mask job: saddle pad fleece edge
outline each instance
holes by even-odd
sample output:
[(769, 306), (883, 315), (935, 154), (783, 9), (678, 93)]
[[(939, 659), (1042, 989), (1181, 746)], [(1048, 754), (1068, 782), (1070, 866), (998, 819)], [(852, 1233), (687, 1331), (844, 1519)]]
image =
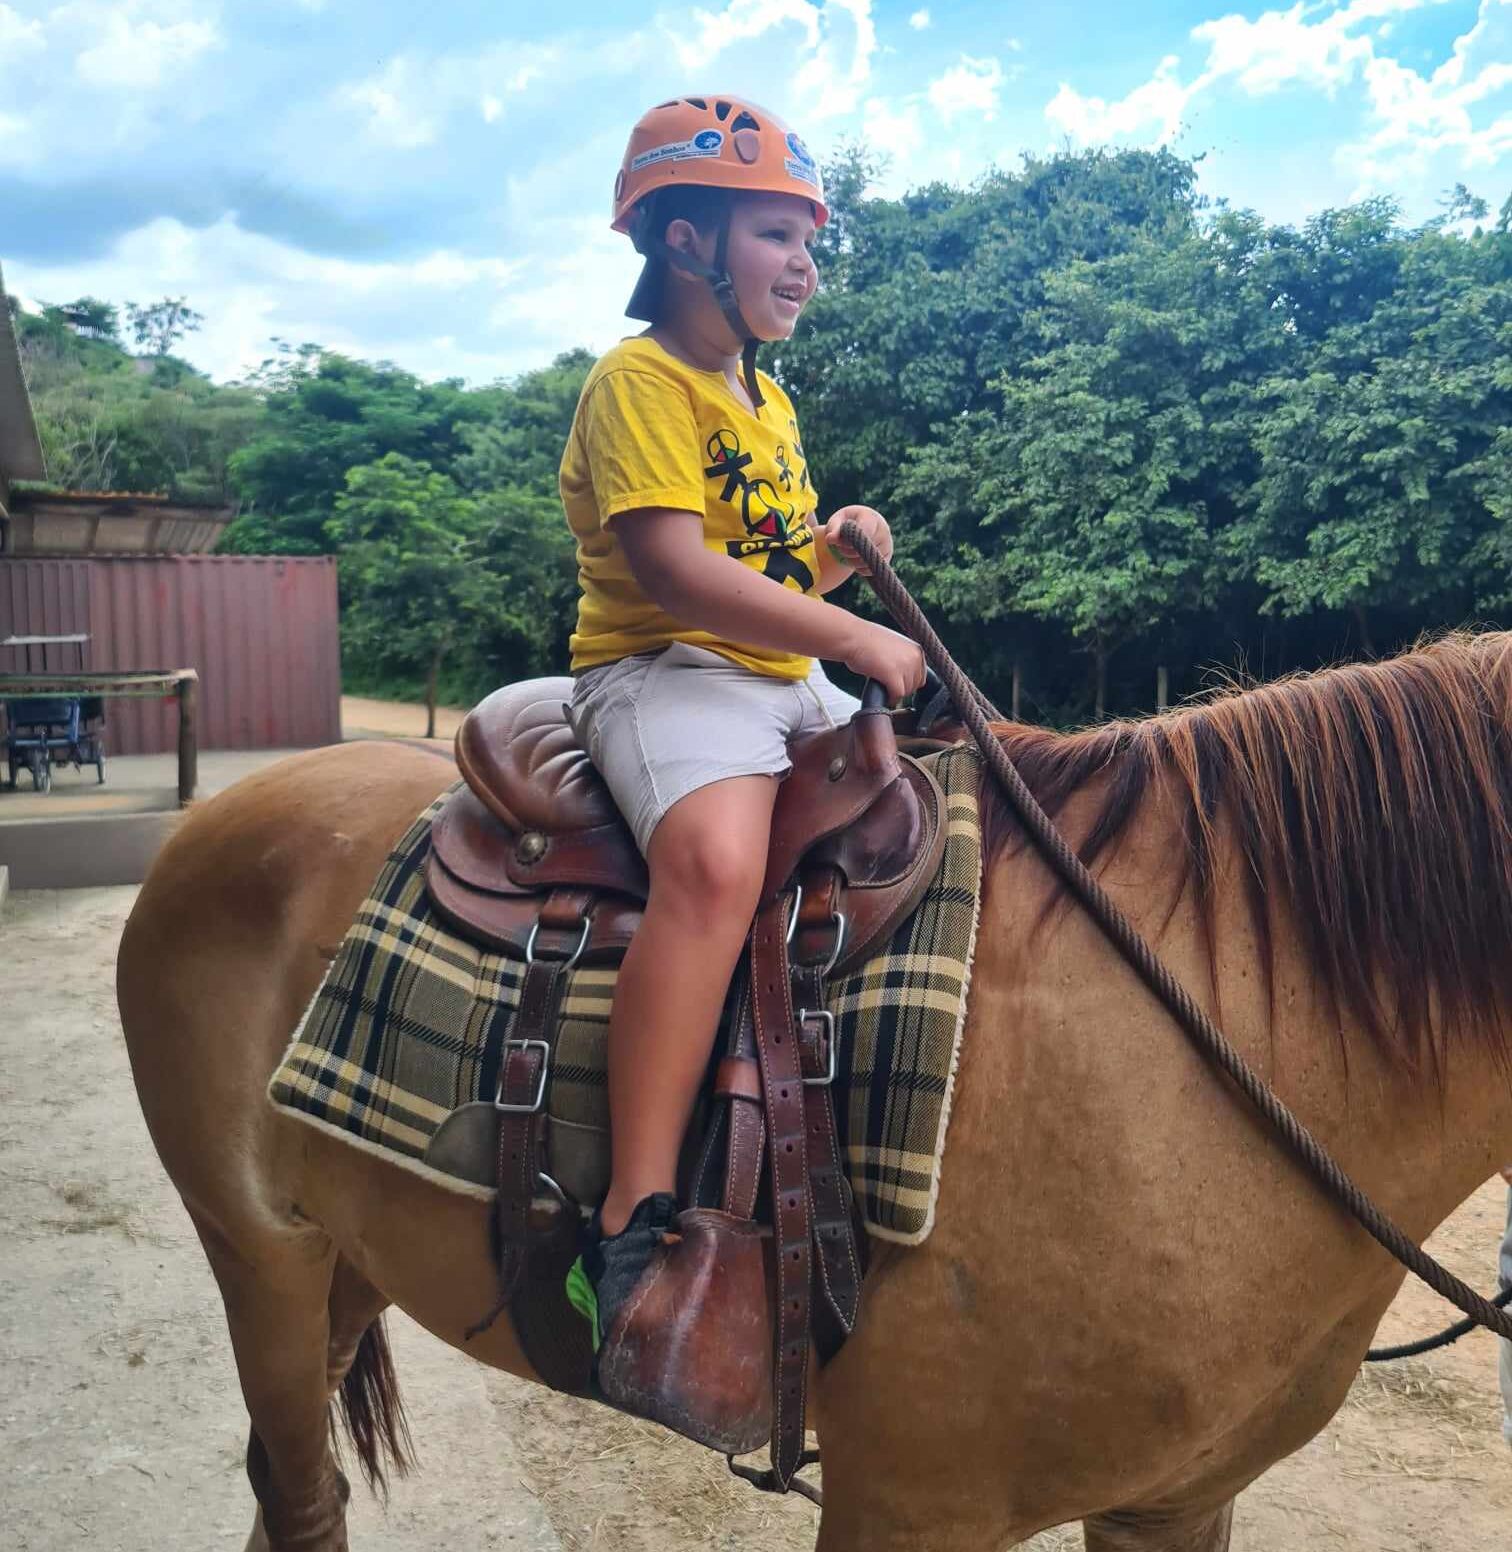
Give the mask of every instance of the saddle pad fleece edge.
[[(523, 986), (523, 963), (465, 940), (432, 913), (422, 880), (432, 821), (449, 794), (442, 793), (397, 842), (314, 996), (267, 1090), (282, 1112), (470, 1197), (491, 1197), (493, 1191), (440, 1172), (423, 1161), (430, 1138), (451, 1110), (495, 1092), (501, 1051)], [(962, 744), (926, 759), (946, 796), (944, 857), (919, 907), (866, 962), (826, 988), (841, 1050), (834, 1101), (843, 1158), (869, 1234), (896, 1243), (919, 1244), (932, 1228), (968, 999), (981, 895), (981, 842), (977, 795), (980, 761), (974, 748)], [(599, 1150), (607, 1173), (608, 1131), (606, 1035), (617, 967), (583, 966), (569, 973), (547, 1095), (553, 1167), (558, 1149)]]

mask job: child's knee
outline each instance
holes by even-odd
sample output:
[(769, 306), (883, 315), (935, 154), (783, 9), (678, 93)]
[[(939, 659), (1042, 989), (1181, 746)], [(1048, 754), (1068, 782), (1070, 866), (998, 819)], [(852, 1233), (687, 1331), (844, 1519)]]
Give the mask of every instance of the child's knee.
[(682, 826), (678, 834), (667, 834), (667, 843), (656, 850), (651, 869), (652, 902), (700, 916), (703, 927), (716, 926), (725, 916), (749, 918), (754, 914), (765, 869), (768, 837), (739, 832), (736, 827), (718, 826)]

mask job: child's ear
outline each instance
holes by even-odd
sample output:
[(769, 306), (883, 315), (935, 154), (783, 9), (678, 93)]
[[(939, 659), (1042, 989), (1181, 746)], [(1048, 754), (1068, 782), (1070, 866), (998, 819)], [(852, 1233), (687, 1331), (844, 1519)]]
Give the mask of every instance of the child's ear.
[(697, 245), (697, 232), (691, 223), (684, 219), (676, 219), (668, 224), (664, 239), (668, 246), (685, 253), (695, 253)]

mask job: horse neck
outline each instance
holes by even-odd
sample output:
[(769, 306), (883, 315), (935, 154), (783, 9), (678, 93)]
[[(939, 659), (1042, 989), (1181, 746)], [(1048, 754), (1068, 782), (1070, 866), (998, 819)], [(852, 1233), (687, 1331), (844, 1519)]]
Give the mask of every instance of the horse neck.
[[(1512, 1157), (1512, 1069), (1498, 1054), (1512, 1047), (1485, 1032), (1454, 1041), (1441, 1074), (1426, 1062), (1415, 1067), (1389, 1043), (1375, 1041), (1362, 1021), (1333, 1006), (1322, 974), (1279, 908), (1269, 952), (1256, 926), (1242, 862), (1231, 836), (1221, 842), (1210, 939), (1188, 888), (1173, 902), (1184, 838), (1172, 810), (1156, 802), (1126, 834), (1105, 876), (1123, 906), (1247, 1060), (1360, 1184), (1413, 1234), (1424, 1234)], [(1072, 837), (1082, 833), (1102, 799), (1097, 783), (1071, 802), (1063, 818)]]
[[(1353, 1177), (1414, 1235), (1425, 1234), (1498, 1169), (1512, 1160), (1512, 1068), (1500, 1053), (1512, 1049), (1512, 1030), (1469, 1032), (1451, 1041), (1441, 1065), (1425, 1056), (1413, 1061), (1403, 1051), (1420, 1042), (1376, 1038), (1363, 1019), (1333, 1005), (1323, 976), (1287, 925), (1282, 912), (1273, 946), (1274, 1001), (1237, 1034), (1236, 1045)], [(1265, 951), (1254, 930), (1248, 899), (1232, 867), (1226, 873), (1216, 910), (1220, 1008), (1232, 1001), (1242, 1009), (1247, 988), (1266, 980)]]

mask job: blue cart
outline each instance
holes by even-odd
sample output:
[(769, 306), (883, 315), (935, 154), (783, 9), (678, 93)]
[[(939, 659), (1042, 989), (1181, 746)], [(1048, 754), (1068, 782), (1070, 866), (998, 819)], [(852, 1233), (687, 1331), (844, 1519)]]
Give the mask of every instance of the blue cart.
[(94, 719), (85, 719), (83, 699), (68, 697), (30, 697), (6, 701), (7, 725), (5, 744), (10, 788), (17, 788), (20, 769), (28, 770), (34, 790), (50, 791), (52, 766), (72, 764), (80, 769), (87, 764), (94, 764), (99, 784), (105, 781), (103, 719), (96, 701)]
[[(21, 769), (28, 770), (34, 790), (50, 791), (53, 766), (71, 764), (79, 769), (90, 763), (96, 766), (98, 784), (105, 780), (104, 703), (100, 696), (37, 695), (5, 698), (5, 748), (9, 786), (15, 790)], [(32, 649), (63, 644), (76, 645), (82, 670), (84, 635), (50, 637), (9, 637), (0, 646), (24, 649), (30, 670)]]

